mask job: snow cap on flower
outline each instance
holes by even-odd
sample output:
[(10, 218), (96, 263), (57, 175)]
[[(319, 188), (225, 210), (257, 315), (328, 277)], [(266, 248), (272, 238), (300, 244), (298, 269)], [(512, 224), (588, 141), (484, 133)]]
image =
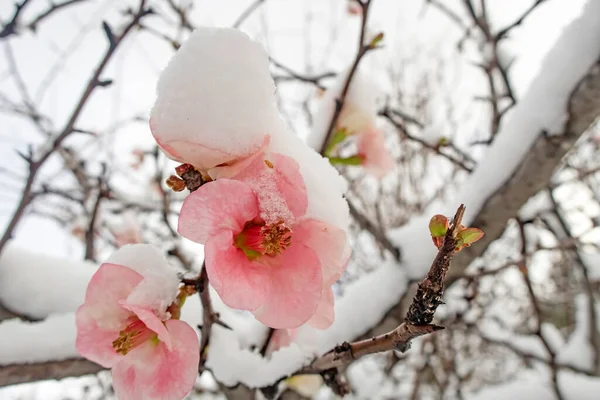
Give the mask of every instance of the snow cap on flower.
[(160, 313), (164, 313), (166, 309), (175, 299), (177, 295), (180, 282), (177, 276), (177, 271), (167, 261), (164, 256), (156, 247), (146, 244), (139, 244), (137, 245), (128, 245), (124, 246), (110, 256), (106, 261), (107, 263), (126, 266), (141, 275), (144, 279), (132, 292), (127, 299), (128, 304), (135, 305), (142, 305), (150, 307)]
[(280, 133), (284, 128), (276, 104), (274, 83), (269, 72), (269, 58), (262, 46), (249, 38), (246, 34), (232, 28), (210, 28), (202, 27), (196, 29), (171, 60), (161, 75), (157, 87), (157, 98), (151, 114), (150, 128), (159, 145), (169, 157), (177, 161), (189, 163), (202, 170), (246, 156), (255, 152), (264, 145), (265, 135)]
[[(111, 259), (113, 263), (103, 263), (93, 276), (88, 286), (84, 304), (77, 310), (76, 317), (77, 332), (76, 347), (81, 355), (105, 367), (112, 368), (113, 385), (118, 398), (130, 400), (180, 400), (191, 390), (196, 379), (199, 358), (198, 347), (198, 337), (194, 329), (185, 322), (173, 319), (161, 304), (165, 304), (176, 295), (177, 291), (170, 293), (171, 284), (176, 276), (175, 271), (170, 270), (160, 252), (148, 245), (131, 245), (119, 249)], [(159, 287), (158, 281), (161, 277), (166, 280), (164, 289)], [(151, 295), (150, 290), (156, 290), (160, 291)]]

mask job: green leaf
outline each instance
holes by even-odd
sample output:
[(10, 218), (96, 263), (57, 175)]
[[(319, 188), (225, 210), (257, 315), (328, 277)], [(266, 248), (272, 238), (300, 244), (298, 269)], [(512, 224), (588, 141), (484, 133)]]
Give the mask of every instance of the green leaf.
[(363, 157), (358, 155), (354, 156), (342, 158), (344, 157), (329, 157), (329, 160), (332, 165), (338, 164), (341, 165), (361, 165), (363, 161)]
[(484, 234), (484, 232), (477, 228), (468, 228), (463, 230), (458, 233), (457, 238), (460, 244), (465, 246), (469, 246), (482, 238)]
[(449, 222), (447, 218), (443, 215), (437, 214), (432, 217), (429, 224), (429, 229), (431, 234), (433, 238), (445, 236), (449, 226)]
[(330, 154), (337, 145), (345, 140), (347, 136), (347, 132), (345, 128), (342, 128), (335, 131), (334, 131), (333, 135), (330, 140), (326, 150), (325, 153), (326, 156)]
[(372, 39), (370, 44), (369, 45), (370, 48), (374, 48), (382, 41), (384, 37), (384, 33), (382, 32), (381, 32), (378, 34)]

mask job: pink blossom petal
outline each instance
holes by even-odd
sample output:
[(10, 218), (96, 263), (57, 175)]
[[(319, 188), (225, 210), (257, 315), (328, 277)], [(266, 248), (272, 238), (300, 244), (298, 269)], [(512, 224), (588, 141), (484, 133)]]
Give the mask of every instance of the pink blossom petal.
[(185, 199), (181, 211), (178, 224), (178, 232), (183, 236), (198, 243), (204, 244), (212, 237), (224, 231), (229, 231), (236, 234), (242, 231), (244, 224), (258, 216), (258, 201), (251, 188), (244, 183), (235, 180), (219, 179), (219, 180), (207, 183), (191, 194)]
[(170, 336), (162, 320), (151, 310), (140, 306), (127, 304), (125, 301), (120, 301), (119, 304), (124, 308), (134, 313), (147, 327), (158, 335), (159, 340), (165, 344), (170, 351), (172, 345)]
[[(291, 157), (276, 153), (264, 154), (253, 158), (252, 162), (243, 170), (232, 178), (244, 182), (251, 186), (258, 198), (261, 211), (270, 217), (274, 214), (280, 214), (273, 217), (274, 221), (282, 217), (285, 221), (285, 212), (279, 209), (284, 208), (294, 217), (299, 217), (305, 214), (308, 206), (308, 199), (304, 179), (300, 172), (298, 163)], [(270, 218), (263, 217), (266, 221)]]
[(268, 326), (277, 329), (286, 329), (297, 328), (309, 320), (316, 311), (320, 301), (323, 281), (320, 262), (314, 251), (308, 247), (292, 238), (292, 245), (279, 255), (272, 258), (265, 257), (260, 261), (268, 264), (269, 272), (271, 281), (270, 290), (265, 304), (253, 312), (257, 320)]
[(269, 268), (257, 262), (250, 261), (242, 251), (233, 245), (233, 237), (231, 232), (223, 232), (207, 241), (205, 248), (205, 262), (210, 283), (215, 289), (224, 303), (230, 307), (243, 310), (254, 310), (264, 303), (269, 287), (269, 276), (271, 272)]
[(339, 228), (314, 219), (308, 219), (295, 224), (292, 228), (293, 241), (303, 243), (314, 251), (320, 260), (322, 267), (324, 285), (329, 286), (339, 279), (346, 269), (350, 257), (349, 248), (345, 231)]
[(308, 207), (308, 198), (303, 178), (300, 172), (298, 162), (292, 158), (281, 154), (271, 153), (269, 160), (274, 165), (273, 169), (276, 175), (276, 180), (277, 186), (285, 199), (290, 210), (295, 217), (300, 217), (304, 215)]
[(119, 335), (119, 331), (127, 326), (127, 319), (133, 314), (119, 306), (119, 301), (125, 299), (143, 279), (141, 275), (129, 268), (119, 265), (105, 263), (101, 265), (90, 281), (87, 288), (85, 302), (77, 311), (76, 316), (77, 333), (76, 346), (78, 352), (83, 356), (105, 367), (111, 367), (122, 357), (115, 352), (112, 343)]
[(269, 146), (270, 140), (270, 135), (265, 135), (261, 146), (257, 151), (234, 161), (223, 165), (219, 165), (213, 168), (207, 170), (208, 175), (213, 179), (218, 179), (231, 178), (239, 174), (243, 171), (248, 168), (251, 163), (258, 157), (263, 157)]
[(383, 132), (380, 130), (375, 129), (360, 135), (358, 144), (359, 152), (365, 159), (363, 163), (363, 166), (367, 172), (373, 175), (377, 178), (381, 178), (387, 174), (395, 165), (395, 161), (385, 145), (385, 138)]
[(332, 288), (329, 286), (323, 288), (322, 297), (316, 312), (313, 316), (308, 322), (308, 324), (317, 329), (321, 329), (323, 330), (329, 328), (333, 324), (335, 316), (334, 313), (334, 294)]
[(118, 399), (137, 400), (179, 400), (185, 397), (191, 390), (196, 380), (199, 357), (198, 348), (199, 344), (197, 335), (193, 328), (183, 321), (175, 320), (167, 320), (166, 327), (172, 340), (172, 351), (168, 350), (167, 346), (162, 342), (157, 343), (150, 341), (133, 349), (112, 369), (113, 384)]

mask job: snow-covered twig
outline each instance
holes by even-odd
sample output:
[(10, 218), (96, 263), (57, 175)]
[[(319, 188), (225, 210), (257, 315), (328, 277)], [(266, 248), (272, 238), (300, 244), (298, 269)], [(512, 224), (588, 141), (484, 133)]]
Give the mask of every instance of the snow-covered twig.
[(442, 302), (443, 291), (445, 278), (458, 244), (456, 237), (461, 224), (465, 209), (464, 205), (460, 205), (454, 217), (453, 221), (445, 236), (443, 245), (438, 252), (425, 279), (420, 283), (417, 293), (414, 297), (404, 320), (396, 329), (385, 334), (352, 343), (345, 343), (315, 360), (307, 370), (311, 372), (322, 372), (344, 366), (366, 355), (376, 353), (395, 350), (407, 351), (413, 339), (443, 329), (443, 327), (432, 324), (434, 314), (437, 308)]
[[(509, 119), (505, 120), (500, 133), (488, 151), (485, 162), (481, 163), (465, 183), (463, 192), (458, 200), (472, 199), (472, 188), (478, 188), (482, 196), (470, 205), (471, 224), (484, 228), (486, 233), (478, 246), (467, 248), (459, 253), (454, 262), (454, 267), (448, 278), (450, 282), (456, 281), (455, 277), (462, 274), (471, 261), (483, 254), (488, 245), (502, 234), (508, 221), (515, 216), (528, 199), (547, 186), (552, 175), (564, 156), (577, 140), (593, 124), (600, 112), (600, 47), (594, 37), (600, 33), (600, 4), (589, 0), (581, 17), (568, 26), (542, 62), (558, 68), (542, 70), (529, 89), (512, 111)], [(515, 154), (515, 143), (519, 143), (522, 150)], [(511, 160), (507, 161), (506, 154), (513, 154)], [(566, 114), (566, 121), (556, 117)], [(498, 176), (500, 165), (503, 171)], [(548, 129), (553, 135), (547, 135)]]

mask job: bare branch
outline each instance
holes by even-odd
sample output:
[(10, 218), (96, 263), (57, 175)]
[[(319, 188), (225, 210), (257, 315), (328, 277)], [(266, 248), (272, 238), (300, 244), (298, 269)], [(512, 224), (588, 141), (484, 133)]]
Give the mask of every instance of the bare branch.
[(353, 77), (361, 60), (369, 51), (374, 49), (370, 43), (365, 43), (365, 39), (367, 31), (366, 26), (370, 5), (372, 4), (372, 0), (357, 0), (362, 9), (361, 30), (358, 45), (358, 50), (353, 63), (350, 69), (341, 93), (335, 104), (335, 109), (329, 125), (325, 134), (323, 142), (320, 149), (320, 154), (325, 154), (332, 134), (342, 109)]
[(21, 199), (0, 241), (0, 253), (12, 235), (14, 230), (18, 224), (32, 199), (31, 191), (36, 177), (41, 168), (52, 154), (59, 149), (62, 143), (70, 134), (74, 132), (75, 125), (92, 94), (97, 87), (100, 81), (100, 77), (106, 67), (120, 44), (139, 22), (141, 18), (148, 14), (149, 11), (145, 8), (145, 0), (141, 0), (138, 10), (133, 15), (130, 21), (116, 38), (114, 42), (109, 47), (96, 68), (76, 106), (62, 130), (54, 139), (48, 148), (35, 160), (31, 159), (29, 163), (29, 174), (23, 190)]
[(395, 329), (388, 333), (353, 343), (345, 343), (337, 347), (332, 351), (316, 359), (304, 372), (322, 372), (342, 367), (363, 356), (380, 352), (396, 350), (404, 352), (408, 350), (411, 341), (417, 337), (435, 332), (444, 328), (436, 325), (432, 325), (433, 317), (437, 308), (442, 302), (445, 278), (458, 244), (456, 237), (461, 224), (465, 209), (464, 205), (460, 205), (454, 217), (452, 223), (445, 236), (443, 244), (435, 258), (426, 277), (421, 283), (403, 322)]
[(13, 364), (5, 366), (0, 366), (0, 387), (35, 381), (53, 379), (61, 379), (69, 377), (76, 377), (98, 373), (106, 368), (87, 360), (81, 359), (67, 359), (69, 360), (53, 361), (40, 363), (26, 364)]
[(508, 35), (510, 31), (521, 24), (534, 10), (537, 7), (541, 4), (547, 0), (536, 0), (518, 19), (511, 24), (497, 32), (495, 36), (495, 41), (499, 41)]
[(246, 20), (259, 6), (265, 2), (265, 0), (255, 0), (254, 2), (250, 4), (248, 8), (247, 8), (241, 13), (232, 26), (234, 28), (238, 29)]
[[(75, 4), (80, 3), (87, 0), (66, 0), (57, 4), (52, 3), (47, 9), (39, 14), (23, 27), (29, 29), (35, 32), (39, 23), (40, 23), (54, 13), (62, 9)], [(20, 13), (29, 2), (29, 0), (25, 0), (20, 4), (17, 3), (15, 13), (10, 21), (4, 24), (2, 29), (0, 32), (0, 39), (9, 37), (18, 33), (20, 26)]]

